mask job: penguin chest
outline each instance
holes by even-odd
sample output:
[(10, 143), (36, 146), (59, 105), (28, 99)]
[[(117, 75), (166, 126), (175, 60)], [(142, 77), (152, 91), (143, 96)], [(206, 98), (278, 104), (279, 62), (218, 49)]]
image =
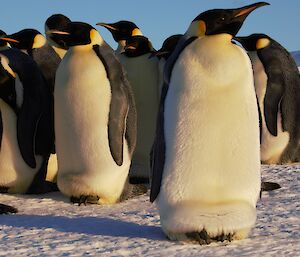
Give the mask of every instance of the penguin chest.
[(17, 117), (12, 109), (0, 98), (0, 106), (3, 129), (0, 154), (0, 185), (4, 187), (8, 187), (10, 193), (25, 193), (30, 185), (33, 179), (41, 164), (42, 159), (40, 156), (36, 156), (37, 166), (35, 169), (30, 168), (25, 162), (21, 155), (17, 138)]
[(264, 162), (271, 163), (278, 162), (280, 158), (281, 153), (283, 152), (287, 145), (289, 141), (289, 136), (288, 132), (283, 132), (282, 125), (282, 118), (279, 109), (278, 105), (277, 122), (277, 126), (278, 134), (276, 137), (271, 134), (267, 128), (265, 118), (264, 103), (267, 86), (267, 82), (268, 78), (263, 65), (258, 56), (256, 52), (250, 52), (249, 55), (251, 59), (253, 68), (254, 76), (254, 81), (255, 89), (258, 100), (262, 118), (262, 124), (261, 147), (261, 160)]
[[(259, 186), (259, 167), (258, 116), (250, 61), (247, 56), (239, 47), (229, 44), (223, 46), (214, 41), (206, 41), (200, 42), (194, 41), (182, 52), (174, 66), (171, 77), (169, 88), (165, 102), (164, 127), (166, 146), (166, 158), (163, 179), (164, 189), (171, 202), (178, 201), (178, 199), (188, 199), (208, 201), (217, 201), (229, 199), (238, 192), (241, 198), (249, 198), (249, 191), (243, 187), (250, 179), (257, 190)], [(255, 202), (257, 195), (252, 195), (251, 201)], [(177, 188), (176, 195), (172, 192), (172, 188)]]
[[(56, 130), (58, 161), (60, 170), (64, 165), (71, 166), (61, 170), (74, 168), (79, 169), (84, 168), (84, 166), (97, 165), (97, 160), (102, 162), (113, 161), (110, 155), (108, 140), (108, 131), (107, 133), (108, 124), (109, 110), (111, 98), (111, 91), (109, 81), (103, 64), (93, 51), (78, 51), (71, 49), (66, 55), (58, 69), (56, 77), (55, 94), (55, 130)], [(95, 160), (94, 163), (90, 160)]]

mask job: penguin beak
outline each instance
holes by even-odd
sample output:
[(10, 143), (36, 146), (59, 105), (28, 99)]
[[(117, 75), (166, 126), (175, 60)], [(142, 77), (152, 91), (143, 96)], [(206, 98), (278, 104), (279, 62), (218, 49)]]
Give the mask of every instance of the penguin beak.
[(70, 35), (70, 33), (68, 32), (56, 30), (48, 30), (46, 33), (46, 34), (51, 35), (51, 34), (66, 35)]
[(4, 37), (0, 38), (0, 40), (1, 40), (12, 43), (21, 43), (19, 41), (8, 37)]
[(265, 2), (260, 2), (256, 3), (242, 7), (243, 8), (234, 9), (233, 12), (232, 17), (233, 15), (233, 20), (237, 20), (238, 21), (243, 22), (250, 13), (256, 9), (260, 7), (267, 6), (265, 5), (270, 5), (269, 3)]
[(97, 23), (96, 24), (96, 25), (105, 27), (106, 28), (109, 30), (117, 31), (118, 29), (114, 27), (110, 24), (101, 22)]
[(129, 46), (125, 46), (125, 50), (136, 50), (136, 47), (135, 47), (131, 45), (127, 45)]

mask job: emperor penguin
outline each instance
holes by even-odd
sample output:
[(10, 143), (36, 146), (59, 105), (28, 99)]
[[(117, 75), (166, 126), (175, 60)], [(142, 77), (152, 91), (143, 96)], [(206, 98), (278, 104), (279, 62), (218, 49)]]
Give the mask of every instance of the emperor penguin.
[(164, 41), (161, 48), (155, 52), (154, 51), (153, 56), (157, 56), (159, 60), (159, 65), (158, 63), (159, 71), (159, 89), (160, 93), (162, 91), (163, 83), (163, 77), (164, 67), (167, 60), (174, 50), (178, 42), (183, 35), (181, 34), (177, 34), (173, 35), (164, 40)]
[(61, 192), (70, 197), (72, 202), (81, 204), (87, 202), (102, 204), (110, 204), (118, 202), (122, 197), (122, 193), (127, 190), (127, 180), (132, 156), (136, 143), (136, 113), (134, 100), (131, 88), (128, 82), (123, 69), (114, 52), (95, 29), (91, 25), (81, 22), (71, 22), (66, 30), (53, 32), (64, 37), (65, 42), (69, 49), (60, 64), (56, 74), (55, 91), (55, 122), (56, 148), (58, 159), (58, 186)]
[(235, 39), (247, 50), (253, 66), (255, 85), (255, 89), (258, 99), (262, 119), (261, 138), (261, 162), (267, 164), (282, 164), (300, 161), (300, 79), (297, 66), (291, 54), (280, 44), (266, 34), (253, 34), (247, 37), (236, 37)]
[(51, 130), (51, 123), (48, 106), (49, 96), (42, 73), (32, 58), (18, 50), (11, 48), (0, 52), (0, 100), (1, 122), (0, 130), (1, 134), (0, 163), (0, 186), (1, 192), (14, 193), (43, 193), (58, 190), (55, 184), (45, 181), (47, 168), (48, 159), (52, 149), (53, 141)]
[(131, 182), (137, 184), (142, 183), (149, 184), (150, 170), (150, 153), (154, 140), (157, 115), (159, 103), (159, 95), (160, 93), (158, 85), (158, 58), (149, 58), (155, 50), (149, 40), (143, 36), (135, 36), (129, 38), (126, 43), (124, 53), (119, 55), (119, 59), (127, 72), (128, 78), (133, 90), (137, 112), (137, 145), (133, 157), (129, 175)]
[(143, 36), (142, 32), (136, 24), (130, 21), (124, 20), (123, 20), (113, 23), (106, 23), (100, 22), (95, 25), (97, 25), (102, 26), (109, 30), (111, 33), (114, 39), (118, 44), (118, 48), (116, 50), (117, 55), (122, 53), (124, 50), (126, 44), (126, 40), (131, 37), (134, 36)]
[(237, 34), (247, 16), (255, 9), (269, 4), (261, 2), (235, 9), (214, 9), (203, 12), (193, 20), (184, 36), (180, 40), (166, 64), (165, 71), (165, 81), (162, 94), (153, 153), (153, 168), (150, 201), (156, 201), (159, 210), (161, 227), (170, 240), (192, 240), (204, 245), (211, 242), (246, 238), (256, 220), (256, 205), (260, 191), (259, 120), (251, 63), (245, 51), (230, 41)]
[(66, 16), (62, 14), (54, 14), (47, 18), (47, 19), (45, 23), (45, 33), (48, 43), (53, 47), (56, 52), (60, 57), (61, 58), (63, 58), (68, 49), (69, 48), (65, 45), (64, 40), (62, 40), (53, 33), (50, 32), (54, 31), (63, 30), (67, 27), (69, 22), (71, 22), (71, 20)]
[[(32, 57), (37, 64), (41, 71), (46, 81), (47, 90), (50, 97), (48, 97), (49, 103), (46, 103), (49, 109), (48, 113), (49, 113), (51, 121), (51, 131), (54, 143), (54, 105), (53, 98), (55, 78), (56, 71), (61, 60), (59, 56), (55, 51), (48, 43), (45, 37), (38, 31), (34, 29), (24, 29), (20, 31), (10, 35), (5, 36), (2, 40), (13, 40), (15, 41), (10, 43), (11, 46), (20, 50)], [(53, 148), (48, 165), (47, 180), (50, 181), (55, 182), (57, 173), (57, 159), (55, 153), (55, 148), (53, 144)], [(43, 118), (48, 119), (48, 116)]]

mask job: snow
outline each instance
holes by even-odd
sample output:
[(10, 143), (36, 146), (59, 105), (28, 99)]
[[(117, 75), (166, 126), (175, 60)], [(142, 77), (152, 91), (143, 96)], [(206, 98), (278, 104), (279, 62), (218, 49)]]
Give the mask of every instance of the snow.
[(263, 180), (280, 183), (283, 188), (269, 193), (264, 192), (261, 199), (258, 203), (258, 218), (255, 226), (249, 238), (239, 241), (216, 243), (206, 246), (167, 241), (160, 227), (159, 216), (154, 204), (149, 203), (149, 195), (144, 195), (112, 206), (86, 205), (77, 206), (69, 203), (68, 199), (58, 192), (44, 195), (11, 195), (1, 194), (0, 202), (14, 206), (19, 209), (19, 213), (11, 215), (0, 215), (0, 222), (0, 256), (89, 256), (221, 256), (299, 256), (300, 250), (300, 203), (299, 199), (300, 187), (300, 164), (284, 165), (262, 166)]

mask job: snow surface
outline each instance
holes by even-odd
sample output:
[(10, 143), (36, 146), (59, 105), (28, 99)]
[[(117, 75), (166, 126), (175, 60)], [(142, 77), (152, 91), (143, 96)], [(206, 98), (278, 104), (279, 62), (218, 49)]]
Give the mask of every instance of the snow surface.
[(252, 256), (300, 256), (300, 200), (299, 196), (300, 190), (300, 164), (280, 166), (262, 166), (263, 180), (276, 182), (281, 184), (282, 188), (269, 193), (264, 192), (262, 198), (258, 203), (258, 217), (256, 225), (249, 238), (239, 241), (216, 243), (206, 246), (167, 241), (160, 227), (159, 216), (154, 204), (150, 204), (148, 194), (112, 206), (84, 205), (79, 206), (69, 203), (68, 199), (58, 192), (44, 195), (9, 195), (1, 194), (0, 202), (12, 205), (20, 209), (18, 214), (0, 216), (0, 256), (13, 256), (17, 257), (28, 256), (153, 256)]

